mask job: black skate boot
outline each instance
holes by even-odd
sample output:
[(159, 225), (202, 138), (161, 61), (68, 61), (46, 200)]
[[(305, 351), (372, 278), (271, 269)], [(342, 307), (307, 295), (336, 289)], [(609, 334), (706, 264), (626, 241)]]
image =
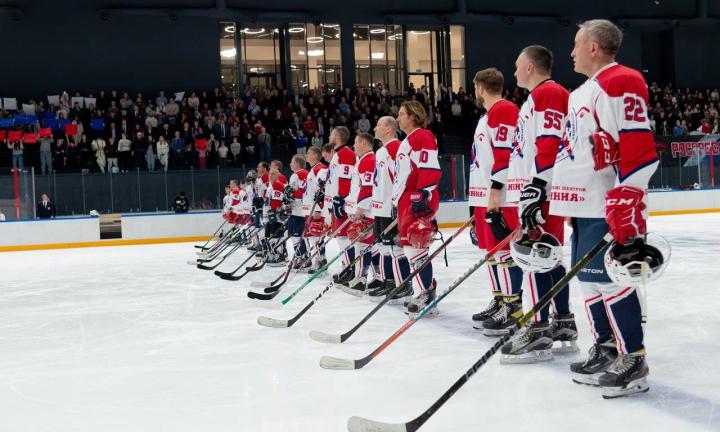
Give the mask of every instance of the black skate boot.
[[(383, 300), (390, 291), (396, 287), (394, 279), (389, 279), (382, 282), (380, 286), (374, 289), (371, 288), (372, 283), (368, 285), (368, 296), (372, 302), (379, 302)], [(378, 280), (376, 279), (373, 283)]]
[[(409, 303), (412, 298), (414, 294), (413, 288), (411, 283), (406, 283), (398, 292), (394, 294), (388, 302), (388, 304), (393, 305), (398, 305), (402, 304), (406, 308), (408, 307)], [(394, 287), (388, 291), (386, 296), (396, 288)]]
[[(417, 296), (412, 298), (408, 304), (405, 314), (412, 319), (416, 317), (424, 308), (436, 299), (435, 291), (436, 283), (433, 279), (433, 287), (429, 290), (424, 291)], [(433, 317), (438, 315), (437, 307), (433, 307), (424, 315), (428, 317)]]
[(349, 282), (355, 278), (355, 272), (353, 267), (352, 269), (343, 271), (339, 273), (332, 276), (333, 281), (336, 286), (340, 285), (344, 285), (348, 286)]
[(376, 289), (381, 288), (384, 286), (384, 281), (381, 280), (375, 277), (372, 281), (367, 284), (367, 288), (368, 292), (369, 292)]
[(573, 312), (567, 314), (552, 314), (551, 330), (553, 342), (559, 342), (559, 346), (553, 346), (553, 354), (574, 354), (580, 351), (576, 343), (578, 335)]
[[(313, 274), (318, 272), (319, 270), (327, 265), (327, 261), (324, 257), (312, 265), (308, 270), (308, 274)], [(323, 273), (327, 272), (326, 268), (324, 271), (323, 269)]]
[(299, 256), (293, 259), (293, 269), (298, 271), (299, 272), (306, 271), (311, 267), (311, 263), (307, 256)]
[(515, 326), (519, 319), (523, 314), (520, 296), (510, 296), (508, 297), (503, 297), (502, 304), (496, 313), (491, 317), (487, 319), (482, 323), (483, 327), (483, 334), (486, 336), (501, 336), (507, 333), (511, 327)]
[(500, 362), (504, 364), (527, 364), (553, 360), (553, 354), (552, 349), (553, 343), (551, 329), (549, 322), (534, 322), (519, 330), (514, 337), (502, 347)]
[(617, 357), (617, 351), (614, 346), (615, 342), (613, 340), (603, 344), (595, 344), (590, 348), (587, 361), (571, 363), (570, 367), (573, 381), (579, 384), (583, 384), (599, 386), (599, 378), (611, 365)]
[(366, 284), (366, 277), (360, 276), (349, 281), (347, 285), (340, 284), (339, 287), (343, 292), (350, 294), (357, 297), (361, 297), (365, 294), (367, 285)]
[(266, 264), (270, 267), (282, 267), (287, 265), (288, 263), (286, 254), (271, 254), (266, 262)]
[(493, 293), (493, 296), (489, 304), (486, 309), (472, 316), (473, 328), (481, 330), (483, 329), (482, 323), (486, 320), (494, 315), (498, 311), (502, 304), (502, 297), (499, 293), (497, 294)]
[(647, 392), (649, 389), (646, 378), (649, 373), (649, 369), (646, 362), (644, 349), (638, 352), (618, 356), (606, 372), (599, 377), (599, 384), (602, 388), (603, 392), (603, 398), (608, 399), (622, 397), (637, 393)]

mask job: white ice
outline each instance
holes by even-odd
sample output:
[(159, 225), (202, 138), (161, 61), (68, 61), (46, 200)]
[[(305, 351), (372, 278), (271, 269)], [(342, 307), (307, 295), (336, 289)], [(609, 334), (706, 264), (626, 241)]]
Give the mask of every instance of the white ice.
[[(262, 328), (255, 321), (259, 315), (288, 319), (318, 293), (328, 280), (312, 284), (281, 311), (258, 309), (245, 297), (251, 280), (272, 280), (282, 269), (266, 269), (239, 282), (228, 282), (186, 264), (195, 251), (190, 243), (7, 253), (0, 255), (0, 431), (174, 431), (291, 431), (334, 432), (346, 430), (347, 419), (354, 414), (385, 422), (407, 422), (426, 408), (496, 342), (471, 328), (470, 316), (486, 305), (489, 293), (486, 269), (481, 269), (441, 303), (438, 318), (421, 320), (364, 369), (357, 371), (323, 370), (317, 365), (322, 354), (357, 359), (371, 352), (407, 320), (398, 307), (386, 307), (344, 345), (323, 345), (308, 338), (310, 329), (338, 334), (350, 328), (376, 304), (332, 290), (291, 329)], [(537, 365), (500, 365), (496, 355), (425, 425), (422, 431), (621, 431), (626, 430), (679, 431), (720, 430), (720, 281), (720, 214), (652, 217), (649, 229), (664, 234), (674, 247), (672, 261), (662, 279), (647, 288), (649, 317), (646, 341), (651, 372), (649, 393), (629, 398), (604, 401), (598, 389), (571, 383), (568, 364), (581, 357), (556, 357), (554, 362)], [(449, 269), (438, 261), (435, 267), (441, 291), (480, 256), (464, 233), (449, 249)], [(589, 348), (590, 336), (578, 289), (571, 287), (572, 301), (580, 332), (581, 356)], [(245, 257), (243, 251), (220, 268), (226, 270)], [(299, 275), (289, 287), (296, 287), (306, 276)]]

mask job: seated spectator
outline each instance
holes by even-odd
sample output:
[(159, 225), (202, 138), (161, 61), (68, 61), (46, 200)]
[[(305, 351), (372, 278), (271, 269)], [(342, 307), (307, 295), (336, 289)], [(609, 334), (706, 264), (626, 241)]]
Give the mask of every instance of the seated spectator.
[(36, 210), (36, 214), (37, 218), (42, 219), (48, 219), (56, 217), (56, 210), (54, 204), (50, 200), (47, 194), (41, 194), (41, 201), (37, 205)]
[(371, 126), (370, 122), (367, 118), (366, 114), (363, 113), (358, 121), (358, 131), (361, 133), (368, 133), (370, 130)]

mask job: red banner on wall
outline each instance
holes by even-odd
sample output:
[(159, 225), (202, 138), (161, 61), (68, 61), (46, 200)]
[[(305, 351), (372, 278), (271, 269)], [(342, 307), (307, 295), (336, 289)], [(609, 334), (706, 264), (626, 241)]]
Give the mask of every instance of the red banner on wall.
[(704, 142), (700, 141), (698, 142), (672, 142), (671, 145), (672, 156), (676, 158), (679, 157), (687, 157), (694, 156), (699, 152), (703, 153), (706, 155), (713, 155), (720, 154), (720, 142)]

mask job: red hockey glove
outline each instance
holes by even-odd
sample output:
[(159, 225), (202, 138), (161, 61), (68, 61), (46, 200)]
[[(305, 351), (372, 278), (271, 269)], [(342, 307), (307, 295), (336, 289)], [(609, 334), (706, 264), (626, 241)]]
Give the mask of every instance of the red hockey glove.
[(594, 167), (595, 171), (601, 170), (617, 162), (619, 159), (618, 149), (617, 144), (610, 134), (601, 130), (590, 137), (593, 148), (593, 153)]
[(635, 187), (629, 186), (619, 186), (607, 192), (606, 197), (606, 220), (610, 228), (610, 232), (617, 243), (624, 244), (638, 236), (646, 233), (646, 222), (643, 216), (642, 212), (646, 207), (643, 201), (644, 191)]

